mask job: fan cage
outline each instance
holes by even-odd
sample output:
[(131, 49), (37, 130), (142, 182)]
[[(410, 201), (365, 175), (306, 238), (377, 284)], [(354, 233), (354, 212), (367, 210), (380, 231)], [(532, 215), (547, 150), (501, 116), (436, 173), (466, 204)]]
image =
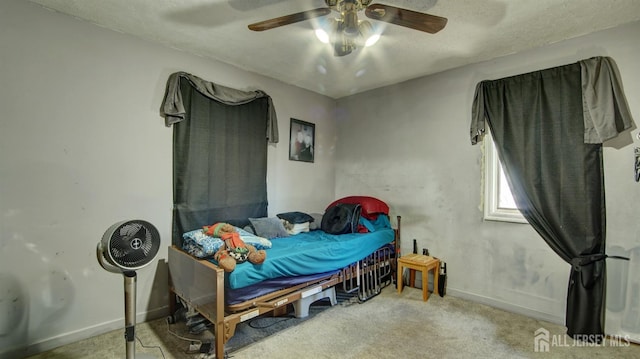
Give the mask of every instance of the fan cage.
[(142, 267), (153, 261), (159, 249), (160, 239), (159, 234), (156, 228), (148, 222), (139, 220), (134, 220), (121, 223), (112, 231), (107, 243), (109, 256), (112, 262), (116, 265), (124, 269), (137, 269)]

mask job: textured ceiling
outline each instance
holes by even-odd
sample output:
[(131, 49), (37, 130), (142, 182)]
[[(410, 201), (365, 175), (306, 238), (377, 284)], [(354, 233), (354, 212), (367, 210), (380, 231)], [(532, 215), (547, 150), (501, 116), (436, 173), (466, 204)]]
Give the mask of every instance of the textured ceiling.
[[(323, 18), (309, 20), (261, 32), (248, 31), (247, 24), (325, 6), (322, 0), (30, 0), (46, 7), (122, 32), (188, 52), (208, 57), (312, 91), (336, 98), (473, 63), (479, 62), (612, 27), (640, 19), (640, 0), (450, 0), (388, 0), (376, 2), (449, 18), (446, 27), (436, 34), (430, 34), (370, 19), (376, 31), (381, 31), (381, 38), (374, 46), (360, 49), (345, 57), (335, 57), (331, 46), (317, 41), (313, 30)], [(366, 19), (362, 11), (358, 18)]]

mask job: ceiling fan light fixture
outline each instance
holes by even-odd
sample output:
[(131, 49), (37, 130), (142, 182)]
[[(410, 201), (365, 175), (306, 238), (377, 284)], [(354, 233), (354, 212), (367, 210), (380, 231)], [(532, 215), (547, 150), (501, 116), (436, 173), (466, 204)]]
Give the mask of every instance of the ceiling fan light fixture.
[(334, 50), (334, 56), (338, 57), (347, 55), (357, 48), (356, 47), (355, 44), (351, 38), (346, 36), (342, 33), (338, 33), (337, 39), (333, 42)]
[(365, 43), (365, 47), (369, 47), (375, 44), (380, 39), (380, 35), (378, 34), (373, 34), (373, 35), (367, 38), (366, 39)]
[(357, 14), (355, 11), (351, 11), (344, 14), (343, 27), (343, 31), (346, 36), (355, 37), (359, 35), (359, 31)]
[[(447, 23), (447, 18), (414, 11), (393, 6), (375, 3), (371, 0), (324, 0), (327, 7), (313, 9), (270, 19), (247, 25), (251, 31), (263, 31), (320, 17), (324, 17), (332, 12), (336, 12), (341, 16), (328, 20), (331, 26), (326, 26), (322, 29), (315, 30), (316, 37), (323, 43), (330, 43), (334, 48), (334, 54), (339, 57), (349, 54), (357, 48), (371, 46), (379, 40), (381, 31), (374, 31), (369, 21), (358, 21), (358, 12), (363, 11), (367, 18), (433, 34), (444, 28)], [(319, 23), (323, 23), (322, 19)]]
[(328, 33), (323, 29), (316, 29), (315, 32), (316, 37), (323, 43), (327, 44), (328, 43), (330, 38)]
[(370, 22), (365, 20), (360, 22), (358, 27), (360, 36), (364, 39), (364, 46), (367, 47), (371, 46), (377, 42), (380, 38), (380, 34), (374, 31), (373, 27)]

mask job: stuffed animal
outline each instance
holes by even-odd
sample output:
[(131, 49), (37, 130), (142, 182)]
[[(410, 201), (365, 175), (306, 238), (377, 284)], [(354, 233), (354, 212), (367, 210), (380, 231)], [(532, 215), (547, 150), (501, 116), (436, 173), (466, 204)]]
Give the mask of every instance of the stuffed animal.
[(227, 223), (217, 223), (211, 226), (204, 226), (203, 230), (206, 235), (219, 238), (224, 242), (218, 251), (214, 254), (214, 258), (218, 263), (221, 268), (227, 272), (232, 272), (235, 268), (236, 264), (248, 261), (254, 264), (260, 264), (264, 262), (266, 258), (266, 251), (262, 250), (258, 250), (253, 246), (244, 242), (241, 238), (239, 234), (233, 226)]
[(221, 223), (216, 223), (210, 226), (203, 226), (203, 232), (208, 236), (220, 238), (227, 233), (233, 233), (237, 231), (234, 226), (230, 224), (219, 222)]

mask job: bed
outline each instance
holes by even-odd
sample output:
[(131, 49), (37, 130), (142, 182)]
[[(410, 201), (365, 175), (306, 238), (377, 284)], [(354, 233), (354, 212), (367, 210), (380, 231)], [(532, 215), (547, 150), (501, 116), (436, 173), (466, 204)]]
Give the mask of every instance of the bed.
[[(358, 213), (361, 221), (370, 224), (365, 228), (359, 228), (344, 234), (332, 234), (319, 229), (288, 236), (271, 238), (271, 247), (266, 249), (267, 259), (263, 264), (255, 265), (248, 262), (238, 264), (233, 272), (225, 273), (212, 259), (195, 257), (174, 241), (168, 252), (170, 300), (170, 314), (175, 312), (178, 300), (199, 313), (211, 323), (215, 337), (215, 353), (217, 358), (224, 358), (224, 345), (234, 334), (236, 326), (243, 321), (271, 312), (283, 312), (290, 303), (296, 310), (296, 316), (306, 316), (307, 306), (314, 300), (325, 297), (340, 284), (342, 290), (357, 295), (358, 301), (365, 301), (380, 293), (383, 287), (395, 281), (396, 248), (399, 248), (401, 217), (397, 216), (396, 229), (390, 226), (387, 207), (387, 213), (380, 212), (373, 214), (363, 210)], [(359, 201), (347, 196), (344, 201)]]

